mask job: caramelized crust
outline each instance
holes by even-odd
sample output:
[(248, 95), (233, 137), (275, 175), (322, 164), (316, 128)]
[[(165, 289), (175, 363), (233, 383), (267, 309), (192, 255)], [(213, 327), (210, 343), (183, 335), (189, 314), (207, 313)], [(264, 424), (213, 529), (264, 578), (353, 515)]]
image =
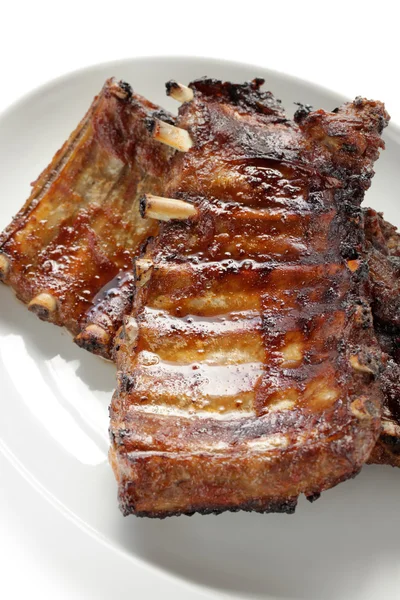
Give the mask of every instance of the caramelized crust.
[(293, 511), (300, 492), (313, 499), (324, 490), (356, 474), (367, 459), (380, 432), (381, 395), (376, 379), (381, 367), (381, 353), (374, 336), (367, 287), (368, 272), (363, 255), (365, 250), (360, 203), (373, 175), (372, 165), (383, 145), (380, 135), (388, 117), (381, 103), (358, 99), (332, 113), (299, 111), (295, 123), (287, 120), (279, 103), (269, 93), (259, 91), (260, 81), (239, 85), (204, 79), (191, 84), (195, 99), (181, 107), (177, 125), (189, 131), (193, 144), (189, 151), (173, 157), (162, 195), (190, 202), (198, 209), (192, 219), (164, 223), (156, 240), (148, 246), (144, 259), (136, 262), (136, 295), (132, 315), (126, 318), (116, 346), (118, 385), (111, 407), (111, 461), (118, 483), (122, 513), (161, 517), (176, 514), (230, 510)]
[(41, 318), (65, 327), (75, 336), (93, 321), (101, 329), (97, 336), (87, 331), (77, 339), (78, 343), (90, 350), (109, 358), (114, 335), (120, 324), (122, 315), (117, 316), (117, 310), (98, 319), (100, 310), (86, 317), (86, 313), (102, 295), (102, 291), (122, 271), (130, 270), (133, 257), (139, 253), (141, 243), (158, 228), (155, 221), (140, 218), (138, 209), (139, 197), (145, 192), (158, 192), (170, 152), (167, 148), (152, 140), (146, 126), (146, 120), (156, 115), (169, 120), (168, 115), (145, 99), (133, 93), (128, 84), (109, 79), (82, 121), (33, 186), (32, 193), (22, 209), (0, 237), (0, 259), (8, 268), (0, 269), (1, 279), (12, 287), (20, 299)]

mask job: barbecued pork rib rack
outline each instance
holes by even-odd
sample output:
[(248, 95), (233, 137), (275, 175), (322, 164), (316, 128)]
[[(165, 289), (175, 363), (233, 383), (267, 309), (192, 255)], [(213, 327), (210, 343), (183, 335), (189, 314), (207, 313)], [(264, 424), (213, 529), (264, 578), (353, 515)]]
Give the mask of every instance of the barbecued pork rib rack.
[(82, 121), (33, 186), (32, 193), (23, 208), (0, 237), (0, 278), (11, 286), (22, 301), (41, 318), (65, 327), (73, 334), (78, 336), (76, 341), (86, 349), (109, 358), (115, 331), (119, 328), (121, 315), (117, 308), (102, 315), (100, 308), (84, 315), (102, 295), (101, 290), (114, 279), (114, 286), (119, 287), (118, 277), (121, 271), (132, 269), (132, 257), (137, 255), (142, 242), (158, 229), (156, 221), (139, 217), (138, 198), (145, 192), (159, 193), (160, 185), (171, 151), (153, 139), (146, 126), (147, 119), (158, 115), (172, 123), (172, 119), (166, 112), (133, 92), (128, 84), (109, 79)]
[[(373, 209), (363, 209), (365, 230), (367, 241), (367, 259), (372, 290), (372, 314), (375, 332), (385, 355), (383, 369), (379, 376), (379, 381), (384, 396), (381, 434), (372, 452), (368, 462), (400, 467), (400, 328), (398, 324), (399, 309), (395, 306), (400, 297), (400, 235), (395, 227), (385, 221), (382, 216)], [(88, 322), (99, 324), (108, 329), (113, 340), (124, 316), (131, 312), (134, 289), (134, 277), (133, 270), (125, 273), (116, 286), (110, 285), (110, 289), (104, 293), (104, 299), (90, 311), (87, 317)], [(166, 219), (165, 209), (171, 210), (171, 200), (166, 201), (151, 198), (142, 204), (142, 210), (154, 218)], [(183, 214), (188, 217), (194, 215), (195, 207), (191, 204), (187, 204)], [(182, 208), (176, 201), (172, 206), (173, 216), (177, 215)], [(110, 330), (109, 326), (110, 320), (114, 325), (114, 329)]]
[[(389, 118), (381, 103), (359, 99), (332, 112), (299, 110), (296, 123), (287, 120), (277, 100), (260, 90), (260, 79), (241, 86), (212, 80), (198, 80), (190, 85), (194, 99), (181, 106), (177, 124), (190, 135), (190, 144), (174, 157), (164, 187), (166, 200), (155, 202), (165, 221), (156, 240), (136, 263), (136, 294), (132, 315), (126, 317), (116, 347), (118, 386), (111, 405), (110, 458), (119, 486), (121, 512), (154, 517), (230, 510), (293, 511), (300, 493), (314, 499), (320, 492), (356, 474), (370, 454), (380, 431), (381, 393), (375, 378), (379, 371), (381, 354), (373, 332), (366, 289), (367, 271), (362, 255), (365, 240), (360, 215), (360, 203), (373, 175), (372, 165), (383, 145), (380, 135)], [(168, 213), (174, 198), (194, 208), (191, 218), (175, 221), (176, 210)], [(156, 137), (188, 139), (173, 130), (169, 133), (156, 121), (153, 128)], [(142, 213), (155, 209), (153, 198), (143, 198)]]
[(381, 215), (372, 209), (365, 209), (364, 214), (366, 235), (368, 242), (368, 259), (370, 278), (372, 289), (372, 309), (375, 330), (382, 349), (384, 353), (384, 366), (379, 378), (384, 396), (382, 420), (382, 432), (368, 462), (390, 465), (400, 467), (400, 235), (395, 227), (385, 221)]

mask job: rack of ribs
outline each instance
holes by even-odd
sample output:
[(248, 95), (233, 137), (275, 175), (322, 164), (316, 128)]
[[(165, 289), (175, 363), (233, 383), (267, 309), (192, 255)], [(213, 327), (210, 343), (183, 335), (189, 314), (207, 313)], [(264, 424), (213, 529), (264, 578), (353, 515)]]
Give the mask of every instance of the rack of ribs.
[(381, 365), (381, 354), (372, 325), (360, 204), (373, 176), (372, 166), (383, 146), (380, 135), (389, 118), (381, 103), (359, 98), (331, 112), (301, 108), (290, 122), (271, 93), (260, 91), (261, 79), (240, 86), (207, 79), (192, 82), (174, 128), (155, 118), (151, 127), (154, 139), (164, 142), (179, 138), (182, 150), (171, 159), (161, 198), (146, 194), (141, 203), (142, 215), (156, 215), (164, 221), (155, 240), (148, 244), (144, 256), (135, 260), (135, 299), (131, 315), (126, 317), (115, 347), (119, 382), (111, 404), (110, 458), (118, 483), (121, 512), (153, 517), (232, 510), (279, 511), (292, 512), (301, 493), (314, 500), (323, 491), (358, 473), (368, 458), (380, 433), (381, 393), (377, 378)]
[[(77, 344), (110, 359), (114, 333), (118, 330), (123, 312), (131, 306), (125, 272), (132, 269), (132, 259), (140, 252), (141, 244), (157, 230), (157, 221), (140, 217), (138, 206), (139, 198), (144, 192), (158, 193), (172, 149), (153, 140), (146, 126), (147, 119), (157, 116), (172, 123), (170, 115), (144, 98), (134, 93), (128, 84), (109, 79), (93, 102), (86, 115), (64, 145), (34, 184), (30, 197), (9, 226), (0, 236), (0, 279), (11, 286), (22, 301), (42, 319), (67, 328), (76, 338)], [(95, 309), (105, 296), (108, 300), (107, 310)], [(122, 290), (116, 301), (109, 303), (113, 292), (119, 289), (122, 283)]]
[(379, 377), (384, 397), (382, 420), (382, 433), (371, 455), (369, 462), (395, 466), (400, 467), (400, 235), (395, 227), (385, 221), (381, 215), (372, 209), (365, 209), (364, 214), (370, 279), (372, 288), (372, 310), (376, 334), (384, 354), (384, 362), (383, 369)]

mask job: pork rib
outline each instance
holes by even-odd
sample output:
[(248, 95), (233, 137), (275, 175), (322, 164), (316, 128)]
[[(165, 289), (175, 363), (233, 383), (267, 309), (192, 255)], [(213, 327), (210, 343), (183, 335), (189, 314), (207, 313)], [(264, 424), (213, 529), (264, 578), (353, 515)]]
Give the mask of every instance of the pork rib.
[(384, 361), (383, 370), (379, 377), (384, 397), (382, 420), (382, 433), (371, 455), (369, 462), (400, 467), (400, 235), (395, 227), (383, 219), (383, 216), (372, 209), (365, 209), (364, 214), (366, 235), (368, 244), (368, 259), (370, 278), (372, 289), (372, 309), (375, 330), (382, 349), (384, 353)]
[(195, 98), (181, 107), (177, 125), (189, 131), (194, 146), (172, 160), (163, 195), (194, 204), (196, 215), (186, 221), (167, 221), (141, 261), (136, 261), (136, 294), (132, 316), (126, 317), (116, 347), (118, 386), (111, 405), (110, 458), (119, 486), (121, 512), (156, 517), (228, 510), (293, 511), (300, 492), (313, 499), (322, 491), (356, 474), (368, 457), (380, 432), (381, 393), (375, 378), (379, 371), (381, 354), (375, 338), (370, 317), (360, 204), (373, 174), (372, 165), (383, 145), (380, 135), (389, 118), (381, 103), (359, 99), (332, 112), (299, 110), (294, 123), (287, 120), (279, 103), (268, 93), (260, 92), (260, 79), (244, 86), (202, 79), (190, 84)]
[(132, 257), (137, 255), (142, 242), (157, 229), (157, 222), (139, 217), (138, 198), (145, 192), (158, 193), (171, 150), (152, 140), (146, 127), (146, 119), (161, 116), (167, 120), (171, 119), (167, 113), (132, 91), (128, 84), (109, 79), (82, 121), (34, 184), (30, 197), (9, 226), (0, 236), (0, 278), (14, 289), (18, 297), (43, 319), (65, 327), (77, 338), (78, 344), (109, 359), (114, 335), (120, 324), (121, 313), (101, 314), (101, 310), (85, 315), (102, 295), (101, 290), (115, 278), (114, 285), (119, 287), (118, 277), (121, 271), (132, 269)]

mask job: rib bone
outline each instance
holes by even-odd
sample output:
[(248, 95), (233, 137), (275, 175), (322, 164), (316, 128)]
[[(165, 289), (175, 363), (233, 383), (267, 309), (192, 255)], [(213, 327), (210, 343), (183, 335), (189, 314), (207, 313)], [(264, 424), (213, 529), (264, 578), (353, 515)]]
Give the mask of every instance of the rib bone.
[(192, 89), (178, 82), (172, 80), (167, 82), (166, 87), (167, 91), (167, 95), (182, 103), (189, 102), (193, 100), (194, 94)]
[(123, 81), (119, 81), (118, 83), (114, 81), (110, 86), (110, 91), (113, 95), (122, 100), (126, 101), (132, 97), (132, 89), (130, 85)]
[(369, 366), (364, 364), (360, 362), (359, 357), (356, 355), (352, 355), (349, 360), (354, 370), (366, 373), (373, 374), (374, 374), (374, 372)]
[(140, 201), (140, 213), (143, 218), (147, 217), (163, 221), (168, 221), (174, 219), (181, 220), (185, 220), (196, 215), (198, 211), (193, 204), (177, 199), (160, 197), (149, 194), (145, 194)]
[(137, 322), (134, 317), (127, 317), (124, 321), (124, 325), (123, 327), (125, 338), (129, 346), (134, 346), (137, 340), (139, 331)]
[(106, 348), (110, 341), (110, 334), (102, 327), (94, 323), (89, 325), (80, 333), (76, 336), (75, 341), (79, 346), (90, 348), (96, 347), (97, 348), (102, 347)]
[(150, 278), (153, 266), (153, 262), (148, 259), (137, 259), (135, 262), (135, 274), (137, 287), (142, 287)]
[(152, 126), (152, 133), (154, 139), (171, 147), (183, 152), (187, 152), (192, 147), (193, 143), (189, 134), (186, 130), (174, 126), (159, 119), (154, 119)]
[(48, 293), (40, 293), (30, 301), (28, 305), (28, 309), (36, 314), (40, 319), (45, 320), (51, 320), (57, 309), (57, 299), (52, 295)]

